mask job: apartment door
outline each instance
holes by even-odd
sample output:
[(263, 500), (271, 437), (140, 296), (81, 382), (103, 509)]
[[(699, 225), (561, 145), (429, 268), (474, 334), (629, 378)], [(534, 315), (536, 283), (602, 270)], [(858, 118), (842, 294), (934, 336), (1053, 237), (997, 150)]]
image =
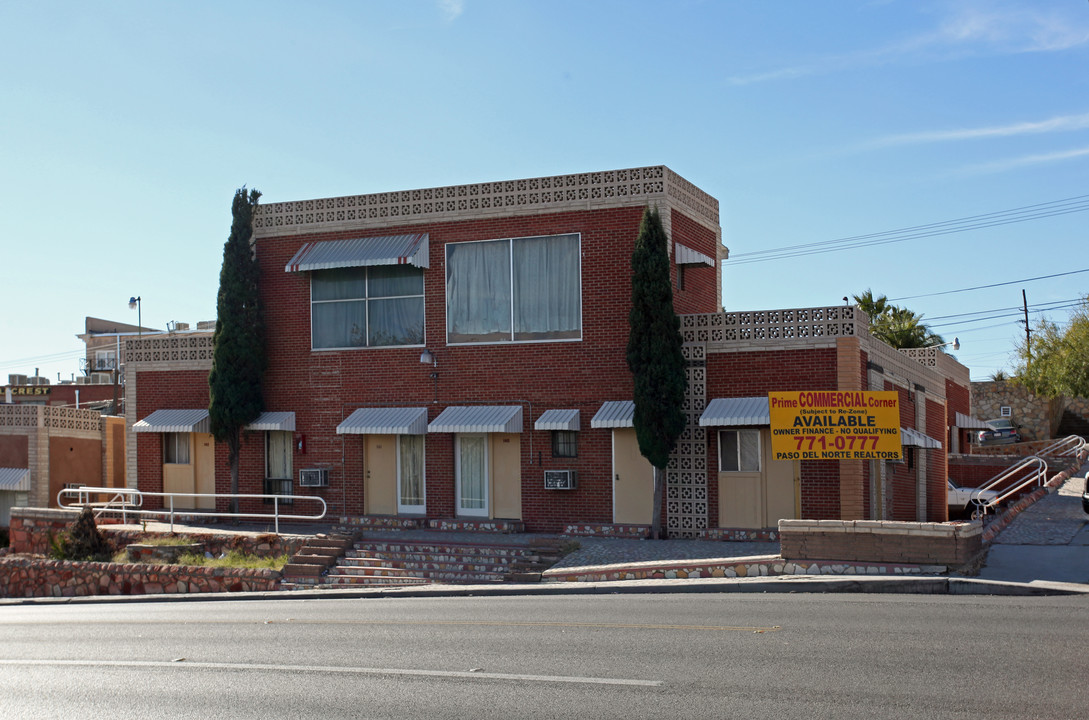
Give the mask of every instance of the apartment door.
[(372, 515), (393, 515), (397, 513), (397, 435), (366, 435), (364, 454), (364, 513)]
[(648, 524), (652, 523), (653, 505), (653, 483), (654, 477), (653, 466), (640, 453), (634, 428), (615, 428), (612, 435), (613, 483), (613, 522), (619, 524)]

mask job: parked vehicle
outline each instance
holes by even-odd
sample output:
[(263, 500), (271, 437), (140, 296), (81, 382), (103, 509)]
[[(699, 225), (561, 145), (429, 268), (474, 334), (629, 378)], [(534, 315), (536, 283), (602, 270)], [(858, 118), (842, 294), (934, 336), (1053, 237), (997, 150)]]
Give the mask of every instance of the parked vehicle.
[(1021, 426), (1016, 425), (1008, 418), (1000, 418), (985, 421), (989, 429), (980, 430), (977, 437), (978, 444), (982, 446), (991, 445), (997, 445), (1017, 443), (1021, 441), (1019, 430)]
[(1085, 476), (1085, 490), (1082, 495), (1082, 501), (1083, 511), (1089, 515), (1089, 472), (1087, 472)]
[[(992, 500), (998, 496), (998, 491), (982, 490), (960, 486), (947, 477), (947, 503), (951, 513), (969, 512), (973, 511), (972, 501), (977, 498), (985, 500)], [(1083, 497), (1083, 506), (1085, 501)]]

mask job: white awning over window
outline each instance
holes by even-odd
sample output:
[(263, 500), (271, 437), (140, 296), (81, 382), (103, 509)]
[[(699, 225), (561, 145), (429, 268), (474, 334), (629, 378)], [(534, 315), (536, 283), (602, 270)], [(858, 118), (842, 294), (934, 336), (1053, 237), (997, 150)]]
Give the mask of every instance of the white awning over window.
[(565, 431), (580, 431), (580, 417), (578, 409), (551, 409), (544, 412), (537, 420), (534, 425), (534, 430)]
[(941, 449), (943, 443), (913, 429), (900, 427), (901, 442), (904, 447), (918, 447), (926, 449)]
[(606, 401), (591, 420), (591, 428), (624, 428), (633, 427), (633, 422), (635, 406), (633, 401)]
[(23, 492), (31, 492), (30, 482), (31, 478), (29, 469), (17, 468), (0, 468), (0, 491)]
[(707, 406), (699, 421), (700, 426), (734, 427), (741, 426), (770, 426), (770, 416), (768, 396), (757, 396), (740, 398), (714, 398)]
[(154, 412), (142, 420), (135, 423), (132, 428), (134, 432), (152, 432), (156, 433), (177, 432), (191, 432), (206, 433), (210, 432), (210, 424), (209, 413), (207, 409), (161, 409)]
[(706, 265), (711, 267), (715, 267), (715, 260), (709, 256), (679, 243), (674, 243), (675, 247), (675, 264), (680, 265)]
[(423, 268), (429, 267), (429, 235), (424, 233), (402, 235), (308, 242), (302, 246), (285, 267), (285, 272), (295, 272), (352, 267), (407, 264)]
[(264, 412), (243, 429), (253, 431), (295, 431), (295, 412)]
[(442, 411), (438, 417), (428, 425), (428, 432), (433, 433), (520, 433), (522, 429), (522, 406), (451, 406)]
[(992, 429), (985, 422), (971, 416), (959, 412), (955, 412), (955, 425), (960, 428), (971, 429)]
[(336, 427), (336, 434), (359, 434), (422, 435), (427, 433), (427, 409), (420, 407), (390, 407), (386, 408), (359, 408)]

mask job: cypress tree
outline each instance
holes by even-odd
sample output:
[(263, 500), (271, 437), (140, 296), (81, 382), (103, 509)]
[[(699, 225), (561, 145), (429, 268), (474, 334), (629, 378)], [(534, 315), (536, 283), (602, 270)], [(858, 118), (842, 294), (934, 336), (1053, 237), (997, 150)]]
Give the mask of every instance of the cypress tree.
[[(263, 409), (262, 381), (267, 362), (264, 325), (259, 303), (258, 290), (259, 269), (251, 240), (253, 232), (253, 213), (261, 194), (256, 189), (248, 191), (244, 187), (236, 191), (232, 206), (232, 227), (224, 248), (217, 303), (217, 317), (214, 335), (213, 366), (209, 377), (210, 397), (209, 409), (211, 430), (216, 440), (227, 444), (230, 469), (230, 493), (238, 494), (240, 436), (242, 428), (257, 418)], [(231, 499), (231, 512), (238, 512), (238, 500)]]
[(686, 380), (679, 319), (674, 311), (666, 235), (657, 209), (647, 207), (644, 212), (632, 259), (632, 305), (629, 318), (630, 331), (627, 349), (627, 361), (634, 378), (634, 425), (641, 454), (654, 466), (652, 537), (660, 538), (664, 472), (677, 439), (684, 430), (686, 420), (683, 410)]

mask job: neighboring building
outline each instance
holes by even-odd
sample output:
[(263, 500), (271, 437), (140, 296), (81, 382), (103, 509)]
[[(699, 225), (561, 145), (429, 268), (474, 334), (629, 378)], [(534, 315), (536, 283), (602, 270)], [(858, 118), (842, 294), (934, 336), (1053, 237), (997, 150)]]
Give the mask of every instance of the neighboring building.
[(57, 507), (57, 493), (65, 488), (83, 485), (99, 487), (124, 487), (124, 423), (122, 418), (103, 416), (97, 411), (64, 407), (4, 404), (0, 406), (0, 527), (8, 524), (12, 506)]
[[(269, 368), (264, 380), (266, 412), (244, 434), (240, 467), (240, 492), (320, 495), (336, 517), (392, 516), (404, 519), (455, 519), (458, 527), (491, 526), (554, 532), (575, 525), (592, 532), (650, 523), (652, 471), (638, 450), (631, 424), (632, 379), (625, 360), (630, 300), (630, 260), (644, 207), (658, 206), (669, 238), (675, 309), (681, 314), (689, 376), (688, 426), (667, 472), (666, 525), (673, 536), (693, 536), (724, 528), (772, 528), (781, 517), (945, 519), (945, 456), (949, 387), (962, 382), (960, 373), (927, 367), (869, 337), (862, 312), (842, 307), (727, 314), (721, 311), (721, 262), (724, 258), (717, 201), (664, 166), (276, 204), (258, 206), (254, 241), (268, 333)], [(209, 435), (207, 374), (211, 366), (211, 332), (131, 338), (125, 343), (128, 485), (145, 491), (228, 492), (227, 453)], [(812, 389), (897, 389), (906, 441), (916, 447), (904, 463), (732, 462), (767, 445), (767, 422), (758, 412), (739, 415), (747, 397), (767, 401), (767, 391)]]

